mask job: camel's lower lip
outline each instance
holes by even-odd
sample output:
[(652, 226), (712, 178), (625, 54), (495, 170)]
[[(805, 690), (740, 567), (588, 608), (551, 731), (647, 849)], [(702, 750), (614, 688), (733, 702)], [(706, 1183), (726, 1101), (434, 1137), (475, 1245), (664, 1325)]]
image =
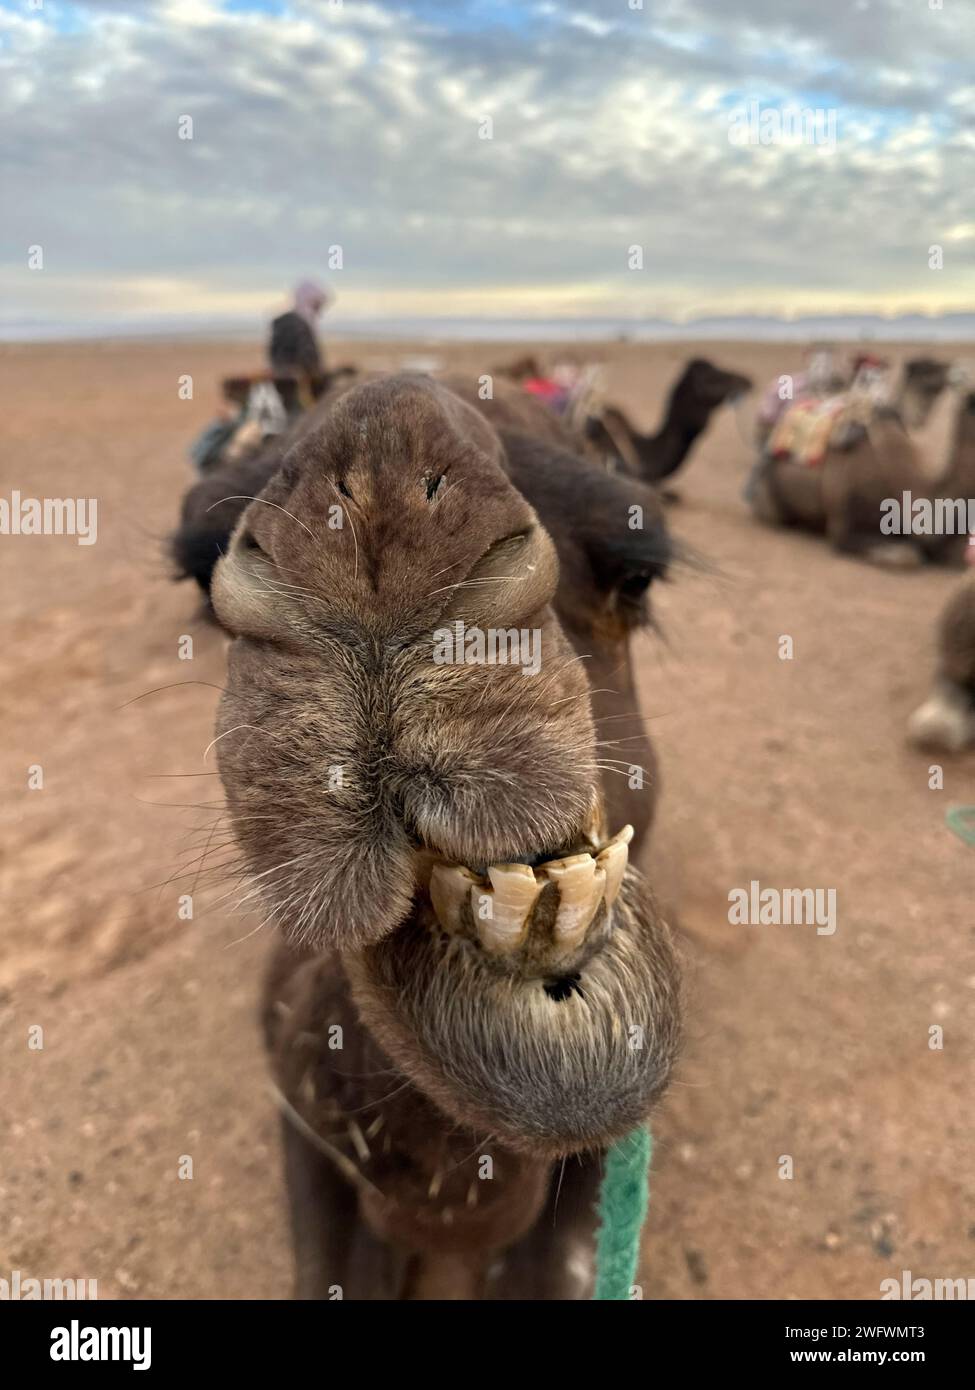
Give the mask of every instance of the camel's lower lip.
[(556, 947), (567, 952), (578, 948), (604, 902), (610, 909), (617, 897), (628, 862), (628, 845), (634, 832), (629, 824), (602, 845), (583, 852), (548, 859), (534, 866), (521, 862), (490, 865), (481, 873), (460, 864), (434, 864), (430, 873), (429, 894), (438, 923), (449, 933), (465, 933), (471, 924), (482, 947), (496, 954), (518, 950), (527, 936), (535, 906), (544, 891), (553, 884), (559, 896), (552, 933)]
[(514, 1148), (553, 1157), (608, 1143), (642, 1120), (666, 1084), (677, 1053), (680, 1014), (678, 967), (666, 926), (657, 915), (649, 888), (634, 870), (626, 875), (611, 914), (601, 907), (581, 950), (571, 954), (563, 968), (551, 953), (557, 888), (548, 884), (523, 949), (499, 956), (474, 935), (469, 902), (461, 936), (438, 929), (428, 904), (420, 907), (402, 927), (363, 951), (346, 953), (344, 959), (361, 1016), (396, 1066), (460, 1125), (482, 1130)]

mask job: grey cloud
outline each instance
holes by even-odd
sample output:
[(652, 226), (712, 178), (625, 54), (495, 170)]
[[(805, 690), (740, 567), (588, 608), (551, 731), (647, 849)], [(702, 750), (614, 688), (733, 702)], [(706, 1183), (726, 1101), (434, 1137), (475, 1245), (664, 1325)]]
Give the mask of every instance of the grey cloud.
[[(629, 13), (624, 2), (576, 7), (613, 26), (603, 37), (567, 23), (568, 8), (523, 25), (455, 26), (448, 7), (413, 20), (406, 10), (347, 4), (338, 23), (320, 4), (296, 3), (293, 20), (223, 18), (212, 26), (177, 23), (164, 4), (131, 7), (103, 2), (86, 5), (92, 27), (26, 43), (15, 28), (0, 53), (0, 146), (5, 186), (4, 285), (15, 314), (29, 314), (39, 291), (24, 269), (27, 245), (42, 242), (50, 275), (66, 277), (62, 297), (80, 280), (157, 277), (235, 289), (286, 283), (299, 271), (322, 269), (326, 246), (340, 242), (347, 256), (340, 291), (525, 286), (527, 313), (533, 286), (606, 283), (608, 293), (647, 306), (676, 287), (720, 309), (723, 294), (785, 286), (855, 293), (929, 287), (925, 247), (969, 219), (975, 143), (963, 135), (972, 108), (948, 105), (952, 78), (973, 28), (959, 5), (939, 13), (903, 3), (814, 7), (796, 0), (749, 0), (731, 10), (715, 0)], [(727, 139), (728, 103), (739, 94), (803, 95), (823, 91), (841, 103), (837, 151), (732, 148)], [(625, 272), (625, 248), (633, 241), (646, 245), (647, 270), (639, 280)], [(896, 142), (929, 114), (938, 124), (930, 145)], [(972, 240), (959, 243), (951, 265), (972, 279)], [(694, 53), (679, 47), (674, 36), (693, 30), (708, 40)], [(879, 128), (870, 143), (849, 134), (864, 116)], [(176, 139), (177, 116), (194, 116), (194, 140)], [(496, 138), (479, 142), (476, 121), (490, 113)], [(909, 75), (899, 88), (877, 75), (886, 67)], [(797, 49), (787, 69), (774, 53), (791, 40)], [(699, 100), (708, 90), (717, 96), (710, 111)]]

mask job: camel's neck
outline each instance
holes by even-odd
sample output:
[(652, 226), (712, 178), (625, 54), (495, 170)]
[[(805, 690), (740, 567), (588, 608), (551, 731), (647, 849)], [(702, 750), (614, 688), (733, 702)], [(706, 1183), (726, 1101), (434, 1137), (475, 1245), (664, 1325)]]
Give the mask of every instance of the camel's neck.
[(876, 417), (871, 427), (871, 436), (880, 457), (886, 461), (886, 470), (890, 477), (902, 478), (915, 496), (931, 499), (942, 497), (975, 497), (975, 417), (954, 392), (947, 392), (947, 404), (936, 411), (922, 430), (908, 432), (897, 418)]
[(636, 442), (645, 478), (651, 482), (659, 481), (676, 471), (687, 457), (694, 443), (707, 424), (707, 414), (692, 419), (673, 394), (668, 403), (666, 415), (658, 431), (652, 435), (637, 437)]
[(911, 431), (911, 437), (922, 456), (929, 459), (938, 459), (940, 464), (937, 475), (941, 475), (949, 466), (951, 458), (951, 446), (958, 407), (958, 397), (955, 391), (945, 388), (919, 412), (919, 420)]
[(931, 490), (944, 497), (975, 497), (975, 415), (967, 409), (964, 400), (956, 408), (956, 416), (950, 431), (946, 460), (937, 475), (937, 483)]

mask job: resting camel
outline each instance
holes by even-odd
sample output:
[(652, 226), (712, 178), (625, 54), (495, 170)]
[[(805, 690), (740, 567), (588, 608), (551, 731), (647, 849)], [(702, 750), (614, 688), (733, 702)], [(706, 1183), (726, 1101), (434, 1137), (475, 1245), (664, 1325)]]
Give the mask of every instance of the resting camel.
[[(949, 364), (926, 356), (906, 360), (887, 403), (899, 416), (908, 430), (915, 431), (923, 427), (948, 383), (951, 371)], [(850, 391), (862, 371), (870, 371), (871, 365), (886, 375), (888, 370), (887, 362), (862, 353), (845, 367), (837, 366), (830, 350), (812, 352), (809, 366), (797, 377), (788, 377), (797, 398), (806, 395), (824, 400)], [(779, 397), (778, 390), (783, 377), (773, 380), (763, 399), (756, 426), (756, 446), (760, 455), (766, 450), (778, 420), (788, 407)]]
[(771, 525), (794, 525), (824, 533), (837, 550), (881, 562), (932, 560), (958, 560), (965, 546), (965, 527), (960, 534), (923, 534), (923, 523), (913, 531), (887, 526), (886, 519), (893, 516), (892, 501), (899, 507), (907, 493), (921, 514), (925, 509), (932, 515), (957, 512), (959, 504), (975, 497), (975, 394), (959, 375), (949, 395), (953, 418), (946, 454), (935, 471), (925, 467), (918, 444), (909, 434), (904, 419), (895, 408), (877, 408), (867, 428), (858, 432), (850, 448), (830, 445), (821, 463), (814, 467), (787, 459), (763, 458), (750, 483), (748, 499), (757, 518)]
[(749, 377), (722, 369), (702, 358), (689, 362), (671, 390), (662, 422), (654, 434), (640, 434), (618, 407), (607, 405), (598, 415), (589, 417), (586, 433), (596, 451), (632, 476), (657, 485), (674, 474), (684, 463), (697, 439), (706, 428), (712, 413), (725, 402), (733, 402), (752, 389)]
[(908, 731), (910, 739), (920, 746), (957, 752), (975, 743), (975, 574), (970, 574), (954, 593), (940, 616), (938, 627), (938, 652), (935, 682), (928, 698), (911, 716)]
[[(361, 383), (322, 401), (267, 460), (264, 489), (226, 477), (226, 498), (250, 492), (211, 576), (213, 611), (233, 638), (218, 722), (221, 776), (237, 841), (281, 941), (270, 966), (265, 1003), (266, 1040), (282, 1102), (286, 1174), (295, 1246), (298, 1296), (364, 1298), (576, 1298), (588, 1295), (600, 1151), (643, 1119), (666, 1086), (678, 1052), (680, 1007), (675, 951), (646, 882), (627, 860), (649, 829), (656, 789), (650, 762), (630, 741), (641, 727), (633, 696), (628, 639), (648, 618), (648, 588), (671, 556), (656, 494), (532, 435), (496, 400), (480, 408), (432, 378), (405, 375)], [(514, 663), (435, 659), (444, 634), (527, 633), (541, 655), (535, 675)], [(643, 791), (634, 793), (604, 751), (649, 768)], [(185, 508), (181, 548), (202, 512)], [(644, 527), (631, 530), (634, 505), (643, 508)]]

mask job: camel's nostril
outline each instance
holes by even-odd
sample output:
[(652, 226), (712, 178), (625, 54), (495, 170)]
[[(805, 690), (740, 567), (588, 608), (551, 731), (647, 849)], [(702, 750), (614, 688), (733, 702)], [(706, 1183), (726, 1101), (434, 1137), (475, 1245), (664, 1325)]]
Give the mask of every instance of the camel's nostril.
[(342, 495), (352, 501), (352, 495), (344, 481), (340, 480), (338, 483), (338, 489), (341, 495)]
[(242, 536), (241, 544), (244, 549), (262, 558), (270, 560), (271, 558), (257, 540), (252, 533), (248, 532)]
[(580, 985), (580, 975), (578, 973), (563, 977), (544, 985), (545, 992), (554, 1002), (562, 1002), (575, 993), (583, 997)]
[(434, 500), (445, 476), (442, 474), (434, 478), (426, 478), (426, 494), (427, 500)]

